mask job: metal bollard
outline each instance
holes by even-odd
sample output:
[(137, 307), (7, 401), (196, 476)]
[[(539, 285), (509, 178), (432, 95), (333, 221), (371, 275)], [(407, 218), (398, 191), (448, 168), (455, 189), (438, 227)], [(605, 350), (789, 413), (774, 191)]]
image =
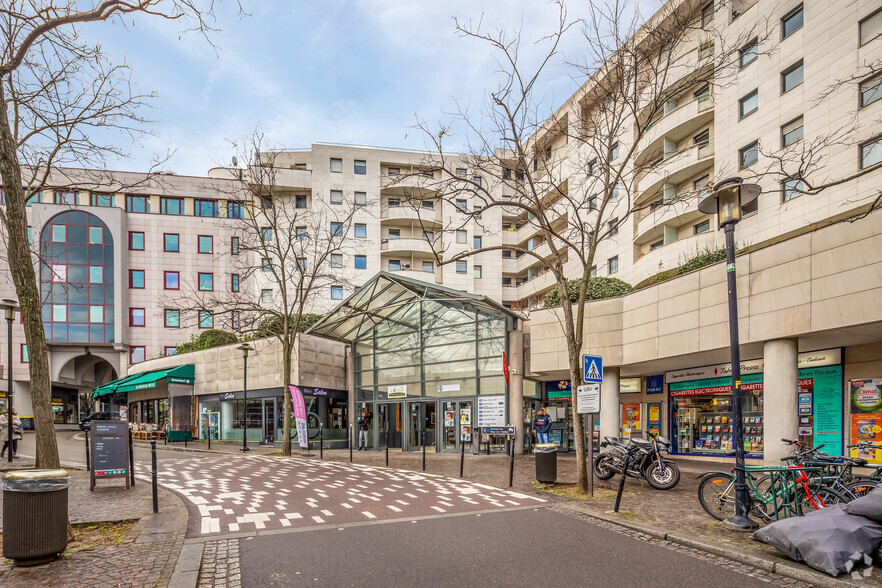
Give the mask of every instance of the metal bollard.
[(211, 430), (210, 426), (208, 427), (207, 438), (208, 443), (207, 446), (208, 450), (212, 449), (211, 448)]
[(387, 468), (389, 465), (389, 433), (387, 428), (386, 437), (385, 458), (385, 464)]
[(461, 451), (460, 472), (460, 478), (464, 477), (463, 476), (464, 461), (465, 447), (464, 441), (460, 438)]
[(320, 460), (323, 460), (323, 426), (320, 422), (319, 427), (320, 425)]
[(623, 467), (622, 476), (619, 485), (616, 497), (614, 508), (614, 512), (618, 513), (624, 487), (630, 460), (631, 456), (629, 452), (626, 452), (623, 462)]
[(184, 435), (184, 440), (185, 450), (188, 446), (188, 438), (190, 435), (189, 436), (185, 430)]
[(157, 441), (153, 438), (151, 441), (151, 451), (152, 473), (152, 504), (154, 513), (158, 513), (158, 496), (157, 473), (156, 443)]
[(135, 483), (134, 461), (133, 456), (133, 433), (131, 429), (129, 429), (129, 460), (130, 482), (131, 486), (134, 487)]
[(349, 427), (349, 443), (350, 463), (352, 463), (353, 459), (353, 436), (354, 428), (352, 424), (350, 424)]
[(87, 470), (91, 471), (90, 457), (89, 434), (88, 429), (85, 433), (86, 460)]
[(422, 471), (426, 472), (426, 432), (424, 429), (422, 436)]
[(510, 466), (509, 487), (511, 488), (513, 485), (514, 460), (515, 452), (515, 440), (517, 436), (517, 430), (515, 426), (515, 435), (511, 439), (510, 443), (511, 455)]

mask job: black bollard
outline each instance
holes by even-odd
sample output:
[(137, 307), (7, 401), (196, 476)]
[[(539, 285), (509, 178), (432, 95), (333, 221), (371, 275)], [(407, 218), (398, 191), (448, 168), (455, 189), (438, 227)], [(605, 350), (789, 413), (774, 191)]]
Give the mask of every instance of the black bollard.
[(386, 437), (385, 458), (385, 464), (387, 468), (389, 465), (389, 433), (387, 428)]
[(422, 437), (422, 471), (426, 472), (426, 433), (424, 429)]
[(129, 462), (130, 478), (130, 482), (131, 486), (135, 486), (134, 458), (133, 460), (133, 434), (131, 429), (129, 429)]
[(87, 470), (91, 471), (90, 458), (89, 436), (89, 432), (87, 429), (85, 432), (86, 460)]
[(152, 504), (154, 513), (158, 513), (158, 497), (157, 474), (156, 442), (153, 438), (151, 441), (151, 451), (152, 473)]
[(190, 436), (185, 430), (184, 433), (184, 444), (186, 449), (188, 446), (188, 437)]
[(511, 447), (510, 446), (511, 451), (510, 470), (509, 483), (509, 487), (513, 486), (514, 459), (515, 453), (515, 444), (514, 440), (516, 437), (516, 433), (517, 429), (515, 427), (515, 435), (511, 439), (510, 443)]
[(463, 476), (464, 463), (465, 445), (464, 441), (461, 438), (460, 442), (461, 448), (460, 474), (460, 478), (464, 477)]
[(323, 427), (321, 423), (320, 424), (320, 460), (323, 460)]
[(211, 431), (210, 424), (209, 422), (209, 426), (207, 429), (207, 447), (209, 451), (211, 448), (211, 438), (212, 434)]
[(350, 424), (349, 427), (349, 433), (350, 431), (349, 439), (350, 459), (350, 463), (352, 463), (353, 459), (353, 435), (354, 429), (352, 424)]
[(614, 512), (618, 513), (620, 504), (624, 486), (629, 464), (630, 457), (630, 453), (626, 452), (623, 463), (623, 470), (622, 475), (618, 489), (615, 502), (614, 508)]

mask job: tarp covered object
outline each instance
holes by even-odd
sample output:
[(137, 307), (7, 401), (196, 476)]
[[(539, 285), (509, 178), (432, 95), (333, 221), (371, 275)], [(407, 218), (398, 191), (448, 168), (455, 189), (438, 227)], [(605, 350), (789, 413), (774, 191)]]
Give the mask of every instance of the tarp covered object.
[(752, 533), (750, 538), (773, 546), (793, 559), (834, 576), (851, 571), (855, 565), (862, 565), (867, 556), (872, 556), (882, 542), (882, 525), (864, 517), (851, 515), (843, 511), (843, 505), (838, 504), (803, 516), (784, 519), (773, 523)]

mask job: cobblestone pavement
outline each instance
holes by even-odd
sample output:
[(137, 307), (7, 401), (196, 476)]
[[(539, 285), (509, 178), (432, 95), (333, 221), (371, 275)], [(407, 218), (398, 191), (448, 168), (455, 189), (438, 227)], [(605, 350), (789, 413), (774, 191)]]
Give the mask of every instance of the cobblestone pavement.
[(241, 587), (241, 577), (239, 565), (239, 539), (225, 539), (206, 542), (203, 555), (202, 566), (199, 576), (198, 588), (212, 588), (216, 587), (237, 588)]
[(517, 507), (546, 503), (545, 499), (477, 483), (440, 476), (357, 464), (263, 456), (226, 456), (196, 460), (181, 460), (159, 473), (160, 484), (186, 498), (191, 513), (187, 537), (196, 537), (230, 533), (305, 527)]

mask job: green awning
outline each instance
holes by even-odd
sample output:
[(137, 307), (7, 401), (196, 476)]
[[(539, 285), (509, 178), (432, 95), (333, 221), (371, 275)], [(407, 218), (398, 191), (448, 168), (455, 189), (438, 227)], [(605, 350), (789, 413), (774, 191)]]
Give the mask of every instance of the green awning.
[(95, 397), (118, 392), (126, 392), (154, 388), (160, 380), (166, 379), (168, 383), (193, 384), (195, 375), (195, 366), (190, 364), (180, 366), (130, 375), (102, 385), (95, 389), (93, 396)]

